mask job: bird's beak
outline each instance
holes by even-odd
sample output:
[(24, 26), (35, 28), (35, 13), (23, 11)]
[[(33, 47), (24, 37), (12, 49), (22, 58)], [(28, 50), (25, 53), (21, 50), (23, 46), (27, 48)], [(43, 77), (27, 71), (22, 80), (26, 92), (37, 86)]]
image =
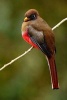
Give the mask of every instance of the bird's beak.
[(26, 17), (24, 18), (24, 22), (26, 22), (30, 20), (28, 19), (30, 18)]

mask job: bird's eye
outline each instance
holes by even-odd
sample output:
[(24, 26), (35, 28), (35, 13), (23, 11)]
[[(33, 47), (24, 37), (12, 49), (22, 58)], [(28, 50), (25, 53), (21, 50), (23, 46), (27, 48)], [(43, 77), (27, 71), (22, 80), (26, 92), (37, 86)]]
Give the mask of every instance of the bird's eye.
[(33, 15), (30, 15), (29, 19), (30, 17), (30, 20), (32, 20), (36, 19), (36, 15), (35, 14), (31, 14)]

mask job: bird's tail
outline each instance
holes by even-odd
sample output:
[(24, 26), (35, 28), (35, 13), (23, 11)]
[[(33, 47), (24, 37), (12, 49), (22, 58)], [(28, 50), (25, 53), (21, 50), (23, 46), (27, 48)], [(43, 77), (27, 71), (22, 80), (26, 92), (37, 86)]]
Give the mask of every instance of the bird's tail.
[(53, 56), (50, 58), (48, 58), (48, 61), (50, 73), (52, 86), (52, 89), (59, 89), (58, 79), (56, 66), (55, 59), (55, 57)]

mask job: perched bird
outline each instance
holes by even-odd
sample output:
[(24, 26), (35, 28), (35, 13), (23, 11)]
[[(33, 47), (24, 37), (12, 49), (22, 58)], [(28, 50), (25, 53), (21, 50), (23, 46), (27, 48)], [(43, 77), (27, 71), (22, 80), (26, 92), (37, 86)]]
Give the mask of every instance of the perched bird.
[(50, 71), (51, 78), (52, 88), (53, 89), (58, 89), (59, 87), (57, 73), (55, 59), (55, 51), (56, 53), (55, 41), (54, 34), (52, 30), (48, 24), (47, 25), (46, 21), (43, 20), (39, 15), (38, 11), (34, 9), (31, 9), (29, 10), (25, 13), (24, 23), (23, 21), (22, 25), (22, 29), (21, 27), (22, 35), (23, 39), (30, 44), (35, 48), (37, 48), (41, 50), (46, 56), (48, 63)]

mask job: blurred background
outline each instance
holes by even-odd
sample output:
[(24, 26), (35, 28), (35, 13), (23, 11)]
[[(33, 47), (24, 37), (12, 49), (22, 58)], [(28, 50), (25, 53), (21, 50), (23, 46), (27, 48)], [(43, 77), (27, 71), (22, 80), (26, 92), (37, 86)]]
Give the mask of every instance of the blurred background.
[[(59, 90), (52, 90), (51, 87), (50, 77), (49, 68), (47, 64), (47, 62), (43, 54), (43, 53), (38, 50), (34, 49), (23, 57), (6, 68), (0, 72), (0, 100), (67, 100), (67, 22), (64, 22), (61, 26), (54, 30), (55, 35), (57, 52), (56, 55), (56, 60), (58, 76), (59, 80), (60, 88)], [(1, 67), (6, 63), (7, 63), (16, 57), (20, 55), (30, 48), (31, 46), (25, 42), (22, 38), (21, 33), (21, 26), (24, 18), (24, 14), (28, 9), (33, 8), (37, 9), (39, 12), (42, 18), (46, 20), (48, 24), (52, 27), (54, 26), (63, 19), (67, 17), (67, 0), (0, 0), (0, 67)]]

